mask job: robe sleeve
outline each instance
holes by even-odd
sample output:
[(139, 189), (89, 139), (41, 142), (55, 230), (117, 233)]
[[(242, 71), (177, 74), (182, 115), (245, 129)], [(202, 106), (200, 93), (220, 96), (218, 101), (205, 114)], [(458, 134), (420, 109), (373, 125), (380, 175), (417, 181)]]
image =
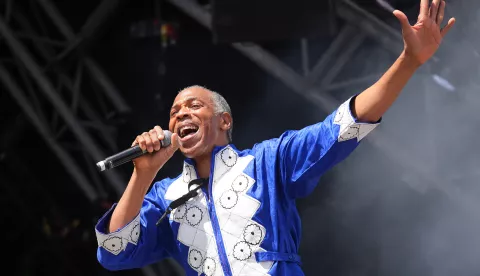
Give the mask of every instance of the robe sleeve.
[(167, 220), (157, 226), (156, 222), (164, 212), (164, 208), (160, 204), (159, 190), (162, 190), (156, 182), (145, 197), (139, 214), (133, 220), (123, 227), (113, 232), (109, 233), (107, 231), (111, 216), (116, 206), (116, 204), (99, 220), (95, 228), (98, 243), (97, 258), (100, 264), (105, 268), (109, 270), (120, 270), (125, 269), (138, 268), (171, 256), (172, 251), (175, 247), (174, 242), (173, 233)]
[(285, 186), (286, 194), (293, 198), (304, 197), (311, 193), (318, 183), (320, 178), (325, 172), (344, 159), (359, 145), (360, 141), (378, 125), (381, 120), (375, 123), (365, 123), (357, 121), (352, 115), (351, 110), (351, 105), (352, 97), (340, 106), (322, 122), (294, 131), (287, 131), (275, 140), (276, 157), (277, 171), (280, 174), (282, 183)]

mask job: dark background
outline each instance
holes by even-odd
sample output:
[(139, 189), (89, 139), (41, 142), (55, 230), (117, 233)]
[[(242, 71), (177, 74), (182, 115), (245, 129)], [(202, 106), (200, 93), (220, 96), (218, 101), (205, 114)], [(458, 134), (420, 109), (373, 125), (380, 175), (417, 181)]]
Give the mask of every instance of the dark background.
[[(312, 195), (297, 202), (303, 222), (303, 240), (300, 248), (305, 274), (311, 275), (478, 275), (478, 219), (474, 216), (478, 194), (478, 151), (473, 141), (480, 130), (474, 110), (478, 110), (478, 39), (472, 37), (478, 34), (478, 4), (466, 1), (449, 1), (452, 5), (451, 13), (459, 19), (458, 25), (437, 55), (440, 61), (418, 72), (394, 107), (387, 113), (380, 131), (414, 164), (436, 164), (427, 178), (416, 175), (370, 143), (364, 143), (346, 160), (325, 175)], [(300, 74), (302, 69), (299, 37), (308, 37), (311, 65), (323, 54), (346, 22), (333, 16), (327, 0), (309, 11), (296, 2), (278, 2), (279, 8), (295, 7), (294, 11), (286, 12), (280, 21), (290, 22), (282, 29), (272, 17), (242, 25), (240, 21), (251, 19), (248, 12), (256, 2), (231, 2), (244, 8), (229, 15), (230, 25), (221, 20), (214, 34), (170, 4), (159, 1), (123, 1), (104, 25), (61, 62), (70, 71), (74, 59), (89, 53), (104, 69), (133, 111), (105, 121), (116, 127), (116, 141), (121, 149), (130, 145), (136, 135), (157, 125), (167, 126), (169, 108), (178, 91), (187, 86), (198, 84), (221, 93), (231, 105), (234, 121), (233, 141), (238, 148), (248, 148), (257, 142), (278, 136), (286, 130), (297, 129), (322, 120), (329, 113), (297, 94), (231, 47), (228, 42), (255, 41), (273, 53)], [(105, 271), (97, 262), (94, 223), (118, 198), (110, 186), (103, 184), (106, 196), (93, 203), (87, 200), (6, 89), (0, 85), (0, 123), (2, 127), (0, 145), (1, 214), (5, 254), (3, 270), (10, 275), (142, 275), (141, 269), (118, 272)], [(338, 75), (336, 82), (383, 71), (396, 59), (395, 54), (383, 48), (373, 39), (367, 38)], [(179, 40), (164, 50), (158, 35), (136, 38), (131, 25), (143, 20), (151, 23), (155, 19), (176, 24)], [(77, 33), (100, 1), (53, 1)], [(356, 1), (366, 10), (398, 31), (399, 26), (393, 17), (373, 1)], [(368, 87), (374, 80), (332, 91), (324, 91), (340, 102)], [(181, 154), (177, 153), (156, 178), (175, 177), (181, 170)], [(404, 9), (412, 20), (417, 17), (418, 1), (389, 1), (393, 6)], [(32, 9), (39, 9), (34, 1), (12, 1), (14, 8), (33, 16)], [(455, 92), (449, 92), (431, 79), (434, 72), (446, 78), (457, 87)], [(8, 61), (13, 52), (0, 37), (0, 56)], [(117, 169), (127, 180), (132, 168), (127, 164)], [(220, 0), (213, 20), (222, 19)], [(171, 274), (172, 264), (162, 262), (166, 269), (162, 275)], [(92, 97), (93, 90), (83, 88), (84, 97)], [(83, 149), (79, 148), (72, 151), (81, 159)], [(262, 12), (262, 5), (258, 5), (257, 14)], [(317, 25), (310, 23), (317, 16)]]

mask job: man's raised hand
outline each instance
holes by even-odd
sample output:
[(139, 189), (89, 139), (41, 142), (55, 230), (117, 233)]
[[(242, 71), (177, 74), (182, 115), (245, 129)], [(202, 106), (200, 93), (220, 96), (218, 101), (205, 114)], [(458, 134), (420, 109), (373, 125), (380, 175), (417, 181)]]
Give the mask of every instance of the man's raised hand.
[(455, 22), (454, 18), (449, 19), (448, 23), (442, 28), (441, 26), (444, 19), (446, 4), (446, 2), (442, 0), (421, 0), (420, 11), (416, 25), (411, 26), (406, 15), (402, 12), (396, 9), (393, 13), (401, 23), (405, 48), (406, 57), (411, 58), (416, 61), (420, 65), (424, 63), (433, 56), (438, 49), (441, 43), (443, 38), (453, 26)]

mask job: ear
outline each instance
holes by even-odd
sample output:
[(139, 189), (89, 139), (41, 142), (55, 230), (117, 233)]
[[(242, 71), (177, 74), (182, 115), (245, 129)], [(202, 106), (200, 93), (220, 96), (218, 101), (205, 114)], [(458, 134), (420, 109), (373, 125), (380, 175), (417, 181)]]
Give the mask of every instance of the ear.
[(232, 125), (232, 117), (229, 113), (225, 112), (224, 112), (220, 115), (221, 119), (220, 126), (222, 130), (226, 131), (230, 129)]

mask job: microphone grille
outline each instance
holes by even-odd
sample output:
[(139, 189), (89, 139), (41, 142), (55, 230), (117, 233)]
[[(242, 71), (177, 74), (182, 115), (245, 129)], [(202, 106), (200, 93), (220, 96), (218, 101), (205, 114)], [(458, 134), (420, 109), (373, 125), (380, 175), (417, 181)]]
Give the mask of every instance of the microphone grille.
[(171, 143), (171, 139), (172, 133), (169, 131), (168, 130), (164, 130), (164, 138), (161, 142), (162, 148), (165, 147), (169, 146)]

